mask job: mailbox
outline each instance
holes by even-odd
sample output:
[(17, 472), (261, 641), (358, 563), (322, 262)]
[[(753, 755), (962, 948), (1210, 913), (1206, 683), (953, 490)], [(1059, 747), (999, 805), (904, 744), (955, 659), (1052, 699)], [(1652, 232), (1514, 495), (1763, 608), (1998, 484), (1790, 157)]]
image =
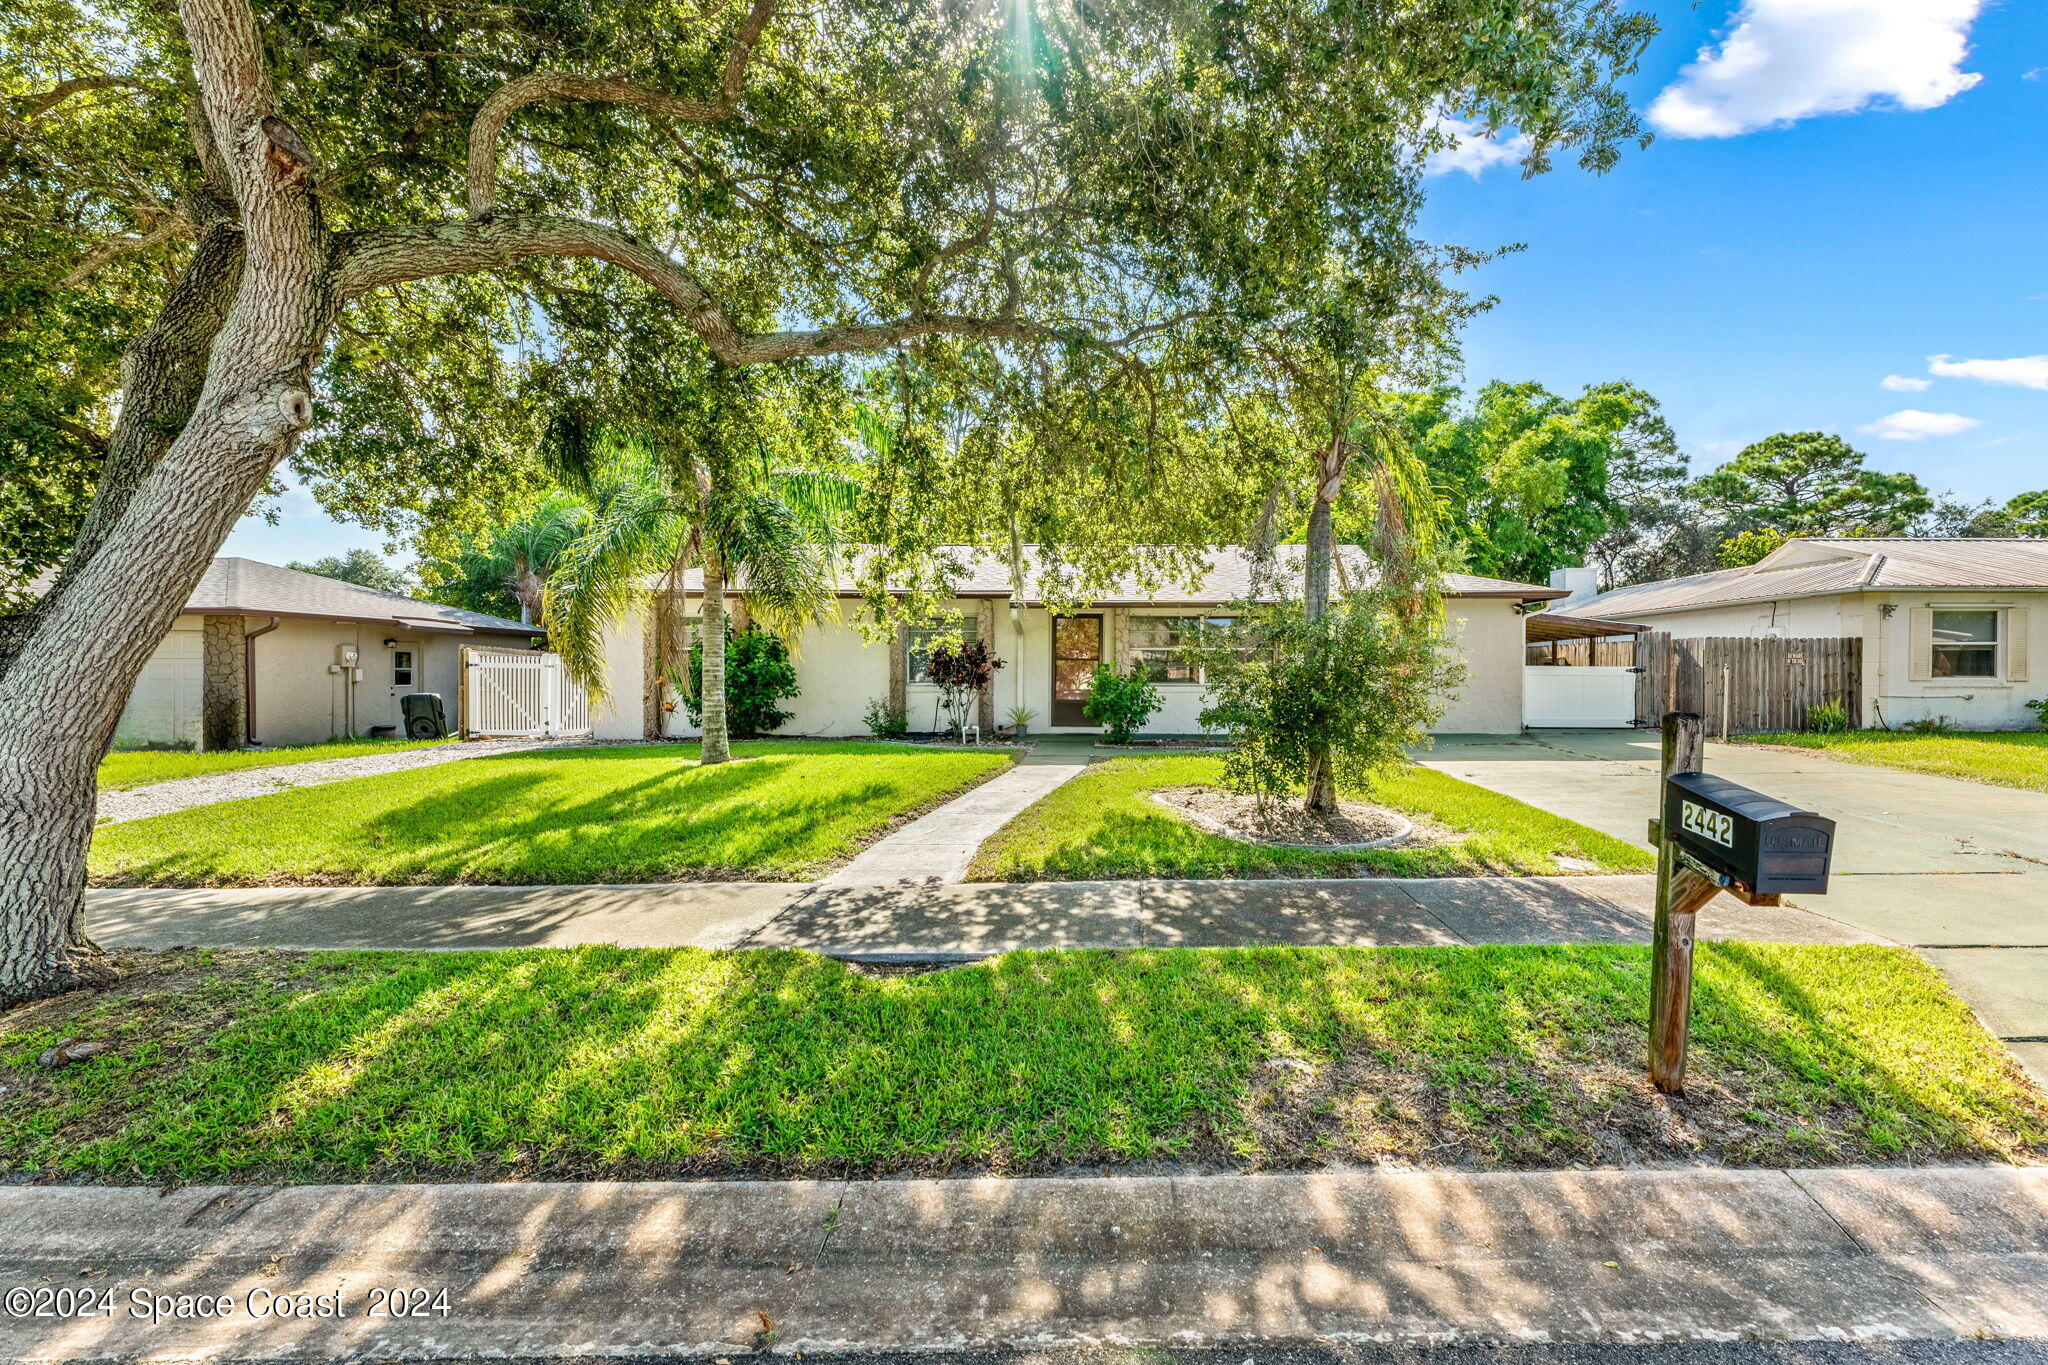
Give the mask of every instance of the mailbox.
[(1704, 772), (1673, 773), (1666, 780), (1662, 830), (1680, 849), (1704, 867), (1755, 894), (1823, 893), (1827, 891), (1834, 821)]

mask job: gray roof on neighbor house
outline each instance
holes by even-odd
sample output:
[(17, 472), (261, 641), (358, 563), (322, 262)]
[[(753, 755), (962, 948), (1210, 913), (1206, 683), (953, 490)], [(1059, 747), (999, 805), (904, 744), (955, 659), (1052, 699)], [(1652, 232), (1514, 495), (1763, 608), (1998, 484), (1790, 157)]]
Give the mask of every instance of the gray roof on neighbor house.
[(1930, 589), (2048, 589), (2048, 538), (1799, 538), (1790, 540), (1755, 565), (1619, 588), (1554, 609), (1559, 615), (1621, 618), (1744, 603), (1849, 592)]
[(540, 628), (510, 620), (239, 557), (215, 557), (183, 609), (189, 614), (239, 614), (367, 621), (446, 633), (501, 632), (534, 635), (544, 633)]
[[(1092, 606), (1220, 605), (1249, 598), (1252, 590), (1252, 554), (1244, 547), (1223, 547), (1203, 552), (1204, 570), (1189, 581), (1142, 582), (1128, 575), (1089, 597)], [(958, 597), (1011, 598), (1011, 570), (1006, 558), (967, 546), (945, 546), (938, 551), (955, 569), (948, 576)], [(1547, 601), (1565, 596), (1563, 589), (1467, 574), (1446, 574), (1445, 592), (1454, 597)], [(1034, 587), (1021, 600), (1021, 605), (1043, 605), (1043, 578), (1048, 569), (1036, 545), (1025, 547), (1025, 580)], [(1339, 583), (1362, 584), (1373, 575), (1369, 560), (1354, 547), (1344, 547)], [(1305, 546), (1285, 545), (1276, 548), (1276, 571), (1298, 585)], [(858, 591), (859, 557), (857, 552), (841, 570), (840, 593), (848, 596)], [(702, 570), (691, 569), (683, 576), (686, 593), (702, 592)]]

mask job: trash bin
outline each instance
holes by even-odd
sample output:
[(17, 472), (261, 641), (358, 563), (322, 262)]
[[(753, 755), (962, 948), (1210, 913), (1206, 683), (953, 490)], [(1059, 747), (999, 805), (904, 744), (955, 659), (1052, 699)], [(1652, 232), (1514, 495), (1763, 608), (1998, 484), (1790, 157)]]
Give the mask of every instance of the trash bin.
[(405, 733), (412, 739), (435, 739), (445, 737), (448, 732), (443, 701), (439, 694), (416, 693), (401, 696), (401, 704)]

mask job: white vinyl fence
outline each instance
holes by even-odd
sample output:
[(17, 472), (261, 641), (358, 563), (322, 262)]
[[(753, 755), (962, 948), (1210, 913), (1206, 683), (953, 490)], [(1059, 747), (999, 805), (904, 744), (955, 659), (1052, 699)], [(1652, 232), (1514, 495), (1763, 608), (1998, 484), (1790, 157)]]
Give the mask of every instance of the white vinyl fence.
[(468, 738), (552, 738), (591, 734), (588, 700), (584, 688), (569, 679), (560, 656), (552, 653), (475, 648), (464, 650), (461, 728)]
[(1637, 673), (1634, 668), (1614, 666), (1529, 666), (1524, 668), (1524, 724), (1533, 728), (1623, 728), (1635, 724)]

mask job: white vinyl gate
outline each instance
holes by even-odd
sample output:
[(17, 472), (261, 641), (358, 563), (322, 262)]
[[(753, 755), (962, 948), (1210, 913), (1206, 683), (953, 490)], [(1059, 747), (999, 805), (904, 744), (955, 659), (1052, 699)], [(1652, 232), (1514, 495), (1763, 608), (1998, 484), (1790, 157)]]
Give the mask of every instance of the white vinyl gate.
[(591, 731), (586, 690), (568, 677), (561, 657), (552, 653), (474, 648), (465, 650), (461, 725), (465, 736), (476, 738), (548, 738), (589, 735)]
[(1635, 724), (1637, 671), (1626, 666), (1525, 666), (1524, 671), (1524, 725), (1533, 728), (1625, 728)]

